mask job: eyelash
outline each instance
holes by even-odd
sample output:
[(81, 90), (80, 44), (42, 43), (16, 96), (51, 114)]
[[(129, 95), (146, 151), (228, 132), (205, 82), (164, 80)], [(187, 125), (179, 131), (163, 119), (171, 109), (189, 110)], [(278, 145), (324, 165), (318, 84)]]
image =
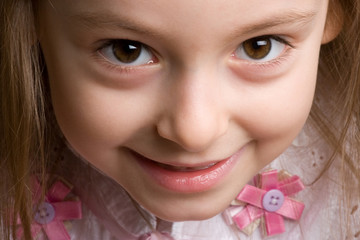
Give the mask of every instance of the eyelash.
[[(264, 70), (269, 68), (271, 69), (280, 66), (283, 62), (287, 61), (287, 60), (293, 49), (297, 48), (289, 41), (285, 39), (285, 38), (278, 35), (263, 35), (257, 37), (251, 38), (247, 40), (246, 41), (257, 38), (267, 38), (272, 39), (276, 41), (285, 45), (283, 50), (279, 55), (279, 56), (271, 60), (262, 62), (260, 61), (249, 60), (241, 59), (236, 58), (235, 53), (232, 54), (233, 58), (237, 59), (234, 61), (240, 61), (252, 67), (260, 68), (260, 69)], [(240, 46), (241, 46), (245, 41), (240, 44)]]
[(292, 48), (294, 48), (296, 47), (289, 42), (291, 41), (289, 41), (284, 38), (277, 35), (266, 35), (263, 37), (268, 37), (273, 39), (288, 46)]

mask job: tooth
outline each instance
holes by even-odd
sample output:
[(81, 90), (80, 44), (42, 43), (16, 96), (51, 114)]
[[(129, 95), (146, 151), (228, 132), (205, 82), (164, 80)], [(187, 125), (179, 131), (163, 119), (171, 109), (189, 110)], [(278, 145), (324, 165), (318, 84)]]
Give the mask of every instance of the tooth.
[(213, 163), (206, 166), (192, 167), (182, 167), (169, 165), (160, 163), (155, 163), (159, 166), (166, 169), (174, 171), (180, 171), (187, 172), (203, 170), (211, 167), (215, 165), (217, 163)]

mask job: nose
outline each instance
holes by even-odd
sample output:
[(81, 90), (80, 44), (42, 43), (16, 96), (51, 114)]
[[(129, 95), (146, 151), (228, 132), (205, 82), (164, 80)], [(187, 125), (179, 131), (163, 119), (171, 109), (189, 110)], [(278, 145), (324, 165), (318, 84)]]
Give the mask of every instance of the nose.
[(205, 72), (196, 71), (188, 74), (179, 74), (180, 76), (172, 78), (165, 98), (163, 103), (165, 107), (159, 120), (157, 126), (158, 133), (161, 137), (176, 143), (189, 152), (201, 152), (207, 148), (223, 135), (227, 132), (229, 118), (225, 107), (218, 80)]

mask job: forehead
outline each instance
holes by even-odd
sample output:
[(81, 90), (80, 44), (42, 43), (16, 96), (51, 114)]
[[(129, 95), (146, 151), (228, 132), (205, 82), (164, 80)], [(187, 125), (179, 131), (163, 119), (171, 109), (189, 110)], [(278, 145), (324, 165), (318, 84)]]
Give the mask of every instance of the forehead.
[[(184, 27), (184, 23), (209, 23), (221, 25), (233, 24), (241, 22), (246, 23), (261, 18), (271, 17), (277, 14), (297, 12), (300, 13), (305, 12), (317, 12), (323, 7), (326, 0), (253, 0), (193, 0), (95, 0), (51, 0), (53, 6), (64, 14), (70, 16), (76, 16), (82, 13), (90, 14), (95, 13), (112, 16), (119, 16), (139, 19), (142, 21), (160, 25), (165, 24), (175, 27)], [(191, 24), (185, 26), (191, 28)]]
[(239, 12), (246, 11), (251, 11), (256, 12), (268, 9), (270, 11), (275, 8), (287, 8), (310, 7), (318, 5), (321, 5), (322, 0), (294, 0), (290, 1), (286, 0), (240, 0), (183, 0), (182, 1), (176, 0), (79, 0), (75, 1), (69, 0), (47, 0), (55, 6), (61, 6), (65, 9), (75, 9), (80, 10), (84, 8), (87, 9), (98, 9), (100, 10), (110, 8), (115, 11), (129, 11), (145, 9), (158, 10), (158, 12), (165, 13), (168, 11), (174, 11), (181, 12), (184, 10), (188, 13), (192, 13), (197, 15), (197, 17), (202, 17), (197, 14), (207, 12), (223, 12), (232, 9)]
[[(323, 8), (327, 8), (327, 0), (216, 0), (105, 0), (51, 0), (51, 4), (66, 21), (71, 28), (78, 28), (75, 32), (82, 29), (76, 26), (84, 26), (93, 31), (112, 30), (126, 29), (138, 33), (144, 33), (148, 36), (155, 35), (160, 38), (180, 39), (194, 39), (194, 33), (208, 39), (226, 35), (226, 40), (239, 35), (250, 37), (252, 33), (256, 33), (258, 29), (264, 29), (285, 23), (300, 22), (299, 24), (310, 22), (320, 11), (325, 12)], [(294, 29), (302, 26), (293, 25)]]

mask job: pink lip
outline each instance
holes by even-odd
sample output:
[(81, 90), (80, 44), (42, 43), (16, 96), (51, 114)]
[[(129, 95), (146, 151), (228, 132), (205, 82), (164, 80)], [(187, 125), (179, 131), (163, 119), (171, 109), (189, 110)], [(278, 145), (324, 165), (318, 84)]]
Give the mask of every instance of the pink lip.
[(189, 193), (200, 192), (205, 191), (210, 189), (222, 180), (231, 170), (236, 163), (239, 156), (242, 152), (244, 148), (243, 148), (231, 156), (225, 159), (219, 161), (214, 165), (208, 168), (200, 170), (192, 171), (180, 171), (170, 170), (166, 168), (160, 166), (154, 161), (132, 151), (134, 157), (147, 175), (149, 176), (157, 183), (161, 186), (169, 190), (181, 193)]

